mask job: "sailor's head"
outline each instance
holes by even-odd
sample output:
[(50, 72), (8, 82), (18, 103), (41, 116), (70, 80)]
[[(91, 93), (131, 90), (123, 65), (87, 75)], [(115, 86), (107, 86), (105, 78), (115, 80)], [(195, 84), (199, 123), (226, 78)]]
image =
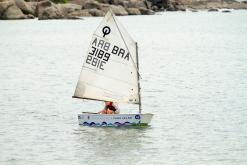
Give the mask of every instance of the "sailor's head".
[(112, 105), (114, 103), (110, 101), (105, 101), (105, 105)]

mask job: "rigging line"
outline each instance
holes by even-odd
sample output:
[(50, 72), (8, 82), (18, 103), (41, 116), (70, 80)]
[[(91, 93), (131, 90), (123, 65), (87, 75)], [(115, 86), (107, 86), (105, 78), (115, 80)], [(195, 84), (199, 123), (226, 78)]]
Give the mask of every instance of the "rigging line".
[[(130, 54), (131, 59), (134, 64), (135, 64), (132, 56), (127, 45), (121, 32), (119, 28), (116, 20), (111, 10), (110, 9), (111, 14), (116, 25), (121, 37), (122, 38), (127, 49)], [(141, 77), (139, 71), (139, 70), (136, 65), (134, 65), (136, 69), (139, 76)]]
[(128, 83), (130, 82), (126, 81), (112, 77), (105, 74), (100, 74), (97, 72), (95, 72), (95, 70), (85, 66), (82, 67), (85, 68), (94, 73), (103, 77), (105, 77), (109, 78), (113, 80), (119, 81), (129, 85), (130, 86), (134, 86), (137, 84)]

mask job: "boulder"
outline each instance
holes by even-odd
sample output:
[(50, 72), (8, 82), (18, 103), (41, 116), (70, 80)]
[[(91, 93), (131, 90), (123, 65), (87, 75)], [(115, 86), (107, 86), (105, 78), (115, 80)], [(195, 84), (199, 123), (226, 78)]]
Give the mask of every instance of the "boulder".
[(27, 17), (29, 19), (34, 19), (36, 17), (34, 15), (30, 14), (28, 14)]
[(21, 9), (21, 10), (24, 14), (28, 14), (35, 15), (35, 10), (27, 3), (23, 0), (15, 0), (15, 5), (16, 3), (17, 7)]
[(150, 10), (151, 9), (142, 8), (138, 8), (142, 15), (151, 15), (155, 14), (154, 11)]
[(86, 10), (74, 11), (69, 14), (71, 16), (84, 17), (88, 17), (92, 16), (87, 9)]
[(89, 14), (93, 16), (104, 16), (105, 14), (106, 13), (98, 9), (88, 9)]
[(159, 7), (156, 5), (154, 5), (150, 8), (154, 11), (159, 11)]
[(38, 18), (39, 20), (50, 19), (59, 19), (64, 18), (64, 16), (61, 9), (56, 5), (50, 1), (48, 0), (44, 0), (40, 2), (39, 2), (37, 6), (38, 12)]
[(38, 13), (37, 6), (38, 3), (36, 2), (26, 2), (27, 6), (28, 4), (34, 12), (34, 16), (38, 17)]
[(247, 9), (247, 4), (246, 3), (234, 2), (233, 3), (229, 3), (227, 6), (228, 8), (235, 9)]
[(128, 8), (126, 9), (128, 13), (128, 15), (141, 15), (141, 13), (139, 9), (135, 8)]
[(13, 0), (0, 0), (0, 19), (24, 19), (28, 18), (28, 17), (24, 15), (20, 9), (18, 8)]
[(117, 5), (123, 6), (124, 8), (128, 8), (129, 2), (129, 0), (108, 0), (108, 4), (114, 5), (118, 6)]
[(182, 5), (178, 5), (176, 6), (177, 10), (182, 11), (186, 11), (186, 7)]
[(111, 10), (113, 11), (115, 15), (119, 16), (123, 16), (128, 15), (128, 13), (123, 6), (118, 5), (118, 6), (106, 4), (102, 4), (101, 9), (103, 12), (103, 13), (107, 13), (107, 11)]
[(128, 5), (129, 8), (139, 8), (137, 9), (142, 8), (147, 8), (146, 3), (145, 5), (144, 1), (140, 0), (129, 0)]
[(43, 8), (50, 7), (54, 6), (54, 3), (50, 2), (52, 1), (46, 0), (40, 0), (42, 1), (38, 1), (37, 7), (39, 8)]
[(103, 4), (100, 4), (100, 3), (96, 1), (92, 1), (88, 0), (89, 1), (86, 1), (82, 8), (83, 9), (101, 9), (101, 5)]
[(218, 12), (218, 9), (214, 8), (212, 8), (207, 11), (209, 12)]
[(101, 3), (112, 5), (120, 5), (124, 7), (127, 7), (128, 2), (129, 4), (128, 0), (100, 0)]
[(124, 8), (128, 8), (129, 6), (129, 2), (126, 0), (123, 0), (119, 1), (118, 5), (120, 5), (124, 7)]
[(123, 6), (117, 5), (119, 6), (111, 5), (110, 8), (114, 13), (115, 15), (119, 16), (123, 16), (128, 15), (128, 13)]
[(170, 3), (169, 3), (166, 10), (169, 11), (177, 11), (178, 10), (176, 6), (174, 5), (176, 4)]
[(54, 7), (45, 8), (47, 9), (42, 10), (42, 12), (39, 12), (38, 17), (39, 20), (54, 19), (60, 19), (65, 17), (63, 16), (61, 11), (59, 11), (56, 7), (52, 6)]
[(83, 17), (88, 17), (93, 16), (88, 12), (90, 11), (85, 10), (81, 10), (80, 12), (80, 16)]
[(80, 18), (81, 14), (81, 6), (79, 5), (68, 3), (64, 4), (58, 4), (57, 6), (62, 13), (63, 17), (67, 19), (78, 19), (79, 16)]
[(81, 6), (79, 5), (67, 3), (65, 4), (58, 4), (57, 7), (61, 10), (64, 15), (66, 15), (73, 12), (78, 11), (82, 10), (81, 9)]

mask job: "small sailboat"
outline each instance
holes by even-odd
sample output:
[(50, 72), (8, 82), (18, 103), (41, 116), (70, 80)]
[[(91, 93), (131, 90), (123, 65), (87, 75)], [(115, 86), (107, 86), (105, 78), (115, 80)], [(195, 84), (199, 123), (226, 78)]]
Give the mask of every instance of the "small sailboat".
[(83, 112), (78, 115), (79, 124), (87, 126), (117, 126), (140, 125), (148, 125), (152, 118), (153, 114), (148, 113), (144, 115), (142, 112), (139, 77), (138, 49), (137, 44), (130, 36), (117, 19), (113, 12), (109, 10), (96, 30), (93, 34), (86, 57), (84, 61), (78, 82), (74, 94), (73, 98), (86, 99), (98, 101), (108, 101), (120, 103), (137, 104), (139, 105), (139, 112), (131, 114), (102, 114)]

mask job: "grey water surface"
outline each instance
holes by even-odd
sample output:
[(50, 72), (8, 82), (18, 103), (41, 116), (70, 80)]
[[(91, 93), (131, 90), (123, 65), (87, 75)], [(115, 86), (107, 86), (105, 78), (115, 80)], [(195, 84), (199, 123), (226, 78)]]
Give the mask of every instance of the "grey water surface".
[[(44, 21), (32, 20), (10, 21), (0, 21), (0, 165), (32, 165), (36, 164), (47, 165), (104, 165), (108, 164), (133, 165), (247, 165), (247, 20), (247, 11), (238, 10), (230, 13), (186, 12), (173, 12), (162, 13), (152, 16), (134, 16), (118, 17), (134, 39), (139, 42), (139, 52), (142, 93), (143, 112), (155, 114), (150, 126), (146, 128), (98, 128), (78, 126), (77, 114), (83, 111), (97, 112), (104, 106), (101, 102), (85, 101), (70, 98), (73, 94), (84, 58), (92, 35), (102, 18), (85, 18), (85, 20), (56, 20)], [(138, 106), (119, 105), (123, 113), (138, 112)]]

